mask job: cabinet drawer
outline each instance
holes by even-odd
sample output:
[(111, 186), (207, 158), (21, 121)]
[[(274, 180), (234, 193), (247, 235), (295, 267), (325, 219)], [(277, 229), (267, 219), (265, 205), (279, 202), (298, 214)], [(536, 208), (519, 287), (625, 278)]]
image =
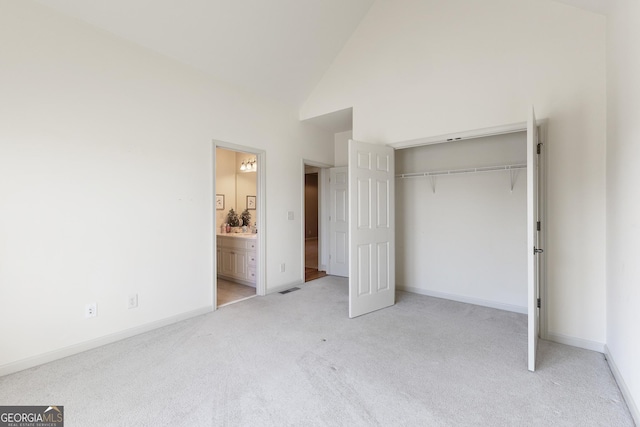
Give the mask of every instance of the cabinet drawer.
[(224, 237), (218, 236), (217, 240), (217, 244), (219, 247), (237, 249), (243, 249), (248, 248), (247, 243), (244, 239), (240, 238), (228, 237)]
[(256, 273), (256, 269), (252, 267), (249, 267), (247, 273), (247, 280), (253, 283), (256, 283), (256, 277), (257, 277)]
[(253, 266), (255, 267), (257, 263), (257, 257), (255, 253), (250, 252), (248, 253), (247, 254), (247, 263), (249, 266)]

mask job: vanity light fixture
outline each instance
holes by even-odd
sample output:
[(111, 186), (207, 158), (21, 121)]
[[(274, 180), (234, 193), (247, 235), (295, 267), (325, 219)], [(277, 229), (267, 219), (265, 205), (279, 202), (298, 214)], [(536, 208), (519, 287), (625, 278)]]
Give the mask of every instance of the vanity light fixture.
[(257, 158), (255, 158), (251, 160), (243, 160), (240, 167), (240, 171), (244, 172), (248, 172), (257, 171)]

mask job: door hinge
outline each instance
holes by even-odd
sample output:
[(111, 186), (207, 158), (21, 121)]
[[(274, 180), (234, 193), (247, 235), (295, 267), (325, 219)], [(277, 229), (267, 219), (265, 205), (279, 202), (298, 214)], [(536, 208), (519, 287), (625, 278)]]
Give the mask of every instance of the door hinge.
[(537, 146), (537, 150), (536, 148), (537, 154), (541, 154), (541, 148), (543, 144), (542, 143), (538, 143)]
[(541, 308), (541, 300), (539, 297), (537, 300), (537, 308)]
[(539, 221), (537, 221), (537, 231), (541, 231), (541, 222)]

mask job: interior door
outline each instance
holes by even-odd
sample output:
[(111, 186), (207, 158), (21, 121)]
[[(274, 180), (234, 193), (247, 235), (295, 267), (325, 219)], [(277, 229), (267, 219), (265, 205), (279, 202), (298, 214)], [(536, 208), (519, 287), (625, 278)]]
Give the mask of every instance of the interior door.
[(328, 274), (337, 276), (348, 277), (349, 273), (348, 226), (348, 167), (330, 168), (330, 216), (329, 220), (330, 240), (330, 249)]
[(533, 106), (528, 118), (527, 135), (527, 211), (528, 279), (528, 367), (529, 371), (535, 371), (536, 361), (536, 353), (539, 334), (539, 309), (538, 305), (539, 291), (539, 278), (538, 271), (539, 255), (542, 251), (539, 247), (537, 226), (538, 220), (538, 170), (539, 166), (538, 143), (538, 130)]
[(395, 301), (395, 238), (394, 215), (394, 148), (382, 145), (371, 144), (350, 140), (348, 152), (349, 247), (349, 317), (351, 318), (393, 305)]

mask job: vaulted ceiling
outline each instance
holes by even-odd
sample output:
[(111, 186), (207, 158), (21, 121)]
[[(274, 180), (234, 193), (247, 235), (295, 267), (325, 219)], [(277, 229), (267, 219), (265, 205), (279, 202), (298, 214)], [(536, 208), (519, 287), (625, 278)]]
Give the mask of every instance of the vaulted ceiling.
[(367, 12), (375, 0), (189, 0), (178, 2), (173, 0), (37, 0), (43, 4), (128, 40), (211, 74), (218, 78), (289, 104), (300, 105), (322, 76)]
[[(293, 106), (301, 105), (355, 30), (375, 0), (188, 0), (180, 2), (172, 0), (38, 0), (38, 2), (130, 41), (211, 74), (217, 78)], [(606, 12), (608, 0), (558, 0), (564, 3), (602, 13)]]

